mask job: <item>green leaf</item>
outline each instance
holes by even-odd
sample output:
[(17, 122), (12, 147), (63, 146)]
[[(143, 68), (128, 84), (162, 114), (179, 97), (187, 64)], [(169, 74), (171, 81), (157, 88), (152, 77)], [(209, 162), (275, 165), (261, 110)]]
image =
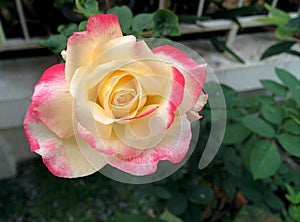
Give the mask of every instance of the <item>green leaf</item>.
[(277, 38), (282, 40), (285, 39), (292, 37), (295, 31), (293, 28), (286, 26), (278, 26), (275, 31), (275, 35)]
[[(261, 104), (267, 103), (268, 104), (274, 104), (275, 102), (273, 97), (266, 95), (260, 95), (256, 96), (252, 99), (260, 103)], [(283, 88), (285, 93), (283, 93), (281, 94), (286, 95), (286, 91), (284, 87), (282, 85), (281, 88)], [(282, 96), (284, 97), (286, 96)], [(272, 89), (272, 86), (271, 87)]]
[(297, 106), (296, 102), (291, 98), (290, 98), (284, 102), (284, 105), (281, 105), (281, 107), (284, 112), (283, 111), (283, 116), (286, 118), (293, 119), (295, 122), (300, 124), (300, 119), (297, 118), (298, 115), (300, 115), (300, 110)]
[(141, 214), (123, 214), (119, 215), (119, 216), (117, 221), (128, 222), (142, 222), (140, 221), (147, 222), (165, 222), (164, 220), (157, 218), (153, 218), (147, 215)]
[(263, 197), (263, 201), (273, 210), (280, 210), (284, 208), (284, 204), (282, 200), (280, 198), (270, 191), (268, 191), (264, 193)]
[(107, 11), (107, 14), (113, 14), (117, 16), (119, 20), (120, 25), (123, 32), (124, 33), (128, 33), (130, 32), (130, 28), (132, 23), (132, 20), (133, 16), (131, 11), (129, 7), (125, 6), (117, 6), (112, 8)]
[(280, 128), (288, 132), (296, 135), (300, 135), (300, 124), (296, 123), (297, 122), (292, 119), (289, 120), (283, 124), (284, 125)]
[(294, 221), (299, 222), (300, 220), (300, 206), (290, 205), (292, 206), (289, 206), (288, 210), (290, 215)]
[(56, 34), (58, 35), (51, 35), (48, 39), (41, 41), (39, 41), (39, 44), (42, 46), (48, 47), (54, 54), (59, 54), (62, 50), (66, 49), (67, 41), (67, 37), (65, 35), (61, 34)]
[(290, 49), (285, 51), (287, 52), (285, 53), (289, 53), (288, 54), (300, 57), (300, 52), (299, 52), (295, 50)]
[(187, 200), (183, 195), (179, 193), (175, 193), (167, 202), (166, 204), (166, 208), (173, 214), (178, 216), (179, 215), (183, 214), (186, 211), (187, 207)]
[(135, 16), (132, 21), (132, 30), (135, 31), (133, 32), (138, 34), (143, 32), (146, 31), (152, 30), (154, 25), (153, 20), (153, 14), (147, 13), (142, 13)]
[(147, 38), (143, 40), (145, 41), (145, 42), (150, 49), (152, 49), (159, 46), (167, 45), (174, 46), (174, 42), (168, 39), (164, 38)]
[(74, 31), (75, 32), (76, 32), (78, 27), (77, 24), (73, 23), (71, 23), (67, 25), (59, 25), (57, 29), (58, 32), (68, 37), (72, 35)]
[(248, 205), (244, 205), (237, 215), (233, 222), (250, 222), (248, 221), (255, 222), (282, 222), (282, 221), (279, 216), (271, 213), (262, 208), (259, 208), (253, 205), (252, 206)]
[(292, 187), (287, 183), (285, 183), (285, 186), (288, 192), (285, 196), (287, 200), (291, 202), (291, 203), (297, 205), (295, 204), (300, 204), (300, 193), (297, 193), (296, 195), (296, 193)]
[(297, 17), (292, 19), (288, 22), (287, 26), (290, 27), (291, 27), (297, 30), (300, 30), (300, 17)]
[(265, 6), (265, 8), (275, 16), (281, 18), (282, 20), (289, 21), (291, 19), (290, 15), (286, 12), (282, 10), (275, 8), (273, 8), (268, 4), (263, 5)]
[(254, 134), (244, 143), (244, 144), (239, 150), (241, 154), (242, 159), (244, 163), (248, 170), (249, 168), (250, 170), (250, 154), (252, 149), (259, 141), (258, 137)]
[(266, 49), (262, 56), (261, 56), (260, 60), (262, 60), (272, 56), (277, 55), (286, 51), (290, 49), (296, 42), (297, 41), (282, 41), (273, 45)]
[(225, 97), (225, 98), (233, 96), (236, 96), (237, 95), (237, 91), (236, 91), (232, 88), (226, 85), (222, 84), (221, 85), (221, 86), (223, 93)]
[(285, 133), (278, 135), (278, 140), (280, 144), (289, 154), (300, 158), (300, 137), (292, 135)]
[(199, 204), (206, 205), (211, 201), (214, 195), (214, 193), (212, 189), (210, 187), (201, 185), (200, 186), (194, 187), (193, 190), (192, 190), (187, 193), (188, 199), (191, 202), (195, 204)]
[(259, 135), (264, 137), (271, 138), (275, 137), (275, 132), (271, 125), (266, 122), (258, 117), (249, 116), (242, 119), (242, 123), (249, 129), (253, 132)]
[(156, 186), (153, 191), (154, 193), (158, 198), (166, 200), (170, 198), (171, 196), (170, 192), (166, 189), (165, 188), (160, 186)]
[(275, 70), (276, 74), (281, 81), (283, 82), (286, 87), (290, 88), (295, 85), (296, 84), (294, 83), (298, 81), (296, 77), (289, 72), (283, 69), (276, 67)]
[(287, 94), (287, 91), (285, 87), (278, 83), (274, 81), (270, 80), (260, 80), (260, 82), (264, 88), (270, 91), (275, 95), (280, 97), (285, 98)]
[(273, 142), (267, 141), (261, 141), (255, 145), (252, 150), (250, 156), (250, 169), (254, 179), (259, 179), (266, 178), (270, 176), (274, 175), (280, 166), (281, 162), (281, 158), (279, 153), (276, 147)]
[(226, 144), (235, 144), (243, 142), (250, 134), (251, 133), (243, 124), (239, 123), (234, 123), (226, 126), (226, 129), (225, 134), (223, 139), (223, 143)]
[(230, 147), (226, 147), (223, 154), (224, 162), (225, 167), (229, 174), (231, 174), (236, 177), (241, 177), (242, 175), (241, 171), (241, 167), (240, 167), (242, 162), (239, 155), (238, 156), (236, 150)]
[(87, 20), (83, 21), (78, 25), (78, 31), (85, 31), (86, 29), (87, 24)]
[(276, 67), (275, 71), (277, 75), (287, 88), (291, 91), (292, 97), (298, 105), (299, 107), (300, 105), (300, 81), (293, 75), (287, 71), (283, 69), (277, 68)]
[(222, 181), (222, 188), (228, 196), (228, 197), (232, 198), (236, 195), (237, 185), (236, 181), (236, 177), (234, 177), (230, 175), (229, 175), (227, 176), (225, 177), (227, 178), (223, 178)]
[(271, 17), (266, 17), (258, 18), (255, 20), (269, 24), (274, 25), (282, 26), (287, 25), (287, 24), (289, 20), (283, 20), (282, 18), (273, 16), (269, 16)]
[(172, 11), (164, 9), (158, 9), (153, 15), (154, 27), (154, 31), (160, 35), (167, 36), (165, 35), (172, 36), (179, 36), (180, 34), (178, 23), (178, 19), (176, 15)]
[[(240, 182), (239, 188), (240, 192), (244, 195), (245, 198), (251, 202), (258, 203), (262, 201), (262, 192), (264, 189), (265, 188), (261, 186), (262, 184), (257, 182), (259, 182), (260, 181), (255, 181), (250, 177), (248, 180), (248, 176), (246, 173), (245, 176), (243, 179), (243, 181), (237, 181), (235, 182)], [(261, 189), (261, 190), (257, 188), (260, 187)]]
[(270, 122), (274, 124), (279, 125), (282, 121), (282, 116), (281, 112), (279, 108), (268, 104), (262, 104), (262, 105), (260, 109), (264, 118), (265, 119)]
[(214, 36), (215, 37), (210, 38), (210, 41), (215, 48), (220, 52), (222, 53), (225, 52), (229, 53), (232, 56), (238, 61), (239, 61), (239, 62), (244, 64), (246, 62), (232, 50), (226, 46), (226, 44), (219, 40), (218, 39), (218, 38)]
[(99, 5), (97, 1), (95, 0), (84, 0), (83, 3), (84, 1), (83, 6), (80, 0), (76, 0), (75, 3), (76, 8), (75, 11), (82, 14), (87, 17), (89, 17), (93, 15), (101, 13), (101, 11), (99, 11)]
[(183, 222), (183, 220), (182, 220), (171, 213), (167, 210), (166, 210), (158, 217), (161, 219), (167, 222)]
[(243, 112), (241, 110), (235, 109), (227, 109), (227, 119), (230, 119), (235, 120), (239, 119), (244, 116)]

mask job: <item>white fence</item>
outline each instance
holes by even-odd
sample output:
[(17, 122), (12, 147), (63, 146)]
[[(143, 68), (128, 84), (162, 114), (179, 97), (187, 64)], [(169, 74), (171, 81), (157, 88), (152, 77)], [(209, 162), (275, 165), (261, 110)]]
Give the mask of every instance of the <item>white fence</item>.
[[(183, 33), (199, 33), (203, 32), (224, 31), (228, 31), (226, 41), (226, 45), (231, 46), (236, 38), (238, 31), (239, 27), (234, 21), (226, 19), (213, 19), (215, 20), (203, 21), (197, 21), (196, 24), (180, 24), (180, 28)], [(270, 16), (270, 15), (259, 15), (245, 16), (237, 18), (242, 28), (248, 28), (266, 26), (266, 24), (256, 20), (259, 18)], [(205, 0), (199, 0), (197, 13), (197, 17), (201, 17), (203, 15), (203, 11)], [(159, 0), (159, 8), (165, 8), (167, 4), (167, 0)], [(238, 0), (235, 7), (239, 8), (242, 7), (245, 1), (246, 0)], [(271, 6), (273, 7), (277, 7), (278, 0), (273, 0)], [(295, 12), (290, 13), (291, 17), (294, 17), (298, 14)]]
[[(237, 35), (239, 27), (236, 23), (231, 20), (225, 19), (212, 19), (214, 20), (202, 21), (197, 21), (196, 24), (180, 24), (180, 29), (183, 34), (192, 33), (198, 33), (218, 31), (228, 31), (226, 40), (226, 44), (231, 47)], [(39, 46), (35, 43), (38, 39), (30, 36), (27, 25), (21, 0), (15, 0), (15, 3), (18, 15), (22, 30), (23, 38), (13, 39), (7, 39), (4, 44), (0, 45), (0, 51), (10, 51), (15, 50), (36, 48)], [(238, 20), (243, 28), (258, 27), (264, 26), (267, 24), (256, 21), (256, 19), (262, 17), (269, 16), (267, 15), (256, 15), (254, 16), (247, 16), (239, 17)], [(199, 18), (203, 15), (203, 9), (205, 0), (199, 0), (197, 14)], [(159, 8), (167, 8), (167, 0), (159, 0)], [(236, 6), (241, 8), (246, 0), (238, 0)], [(276, 7), (278, 0), (272, 0), (272, 7)], [(296, 16), (297, 12), (291, 13), (292, 17)], [(109, 5), (110, 5), (110, 1), (104, 1)]]

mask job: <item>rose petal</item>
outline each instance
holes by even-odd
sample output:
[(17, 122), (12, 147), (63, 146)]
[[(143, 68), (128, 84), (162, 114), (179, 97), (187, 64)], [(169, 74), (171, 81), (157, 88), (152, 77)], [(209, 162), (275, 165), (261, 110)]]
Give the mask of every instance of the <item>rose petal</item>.
[(141, 176), (148, 175), (154, 173), (157, 169), (157, 165), (160, 160), (168, 160), (173, 163), (177, 163), (183, 160), (189, 148), (190, 141), (192, 136), (191, 132), (190, 123), (185, 114), (175, 118), (173, 123), (166, 133), (165, 137), (158, 146), (152, 149), (147, 150), (142, 153), (135, 158), (129, 160), (125, 160), (115, 155), (106, 155), (105, 158), (108, 163), (113, 166), (121, 170), (136, 176)]
[(154, 116), (155, 112), (159, 107), (155, 105), (149, 105), (144, 107), (142, 111), (143, 115), (141, 115), (128, 121), (127, 124), (121, 124), (115, 123), (113, 126), (115, 133), (119, 139), (121, 141), (129, 147), (140, 149), (147, 149), (152, 148), (158, 144), (163, 138), (165, 134), (165, 125), (163, 121), (155, 115)]
[(101, 52), (105, 43), (115, 38), (122, 37), (122, 32), (118, 20), (117, 16), (110, 14), (104, 15), (100, 14), (90, 17), (87, 24), (87, 28), (86, 32), (79, 32), (75, 33), (68, 39), (68, 43), (66, 53), (66, 79), (70, 82), (77, 68), (81, 66), (88, 66)]
[(202, 92), (200, 96), (193, 109), (198, 112), (202, 110), (205, 104), (206, 104), (208, 99), (208, 95)]
[(188, 118), (191, 121), (189, 122), (193, 122), (202, 118), (202, 115), (199, 114), (199, 111), (201, 111), (206, 103), (207, 103), (208, 96), (207, 94), (201, 93), (201, 94), (197, 102), (193, 108), (193, 109), (188, 112), (187, 114)]
[[(142, 151), (140, 150), (134, 149), (125, 145), (118, 139), (114, 133), (111, 134), (110, 138), (107, 139), (99, 137), (100, 132), (96, 133), (92, 133), (81, 125), (79, 123), (78, 126), (77, 130), (79, 135), (89, 143), (91, 147), (92, 147), (98, 151), (108, 155), (116, 155), (125, 159), (130, 159), (134, 158), (139, 155)], [(97, 129), (97, 127), (98, 123), (96, 122), (95, 124)]]
[[(101, 154), (90, 147), (87, 143), (82, 140), (80, 143), (81, 147), (78, 146), (77, 140), (73, 137), (65, 139), (62, 139), (58, 137), (47, 128), (38, 118), (33, 110), (33, 106), (31, 105), (28, 110), (24, 122), (24, 126), (25, 132), (30, 144), (32, 150), (42, 156), (43, 161), (50, 171), (55, 175), (60, 177), (64, 177), (71, 178), (85, 176), (89, 175), (97, 171), (106, 165), (106, 162), (103, 158)], [(85, 157), (85, 155), (89, 157), (89, 162)]]
[(122, 44), (116, 45), (113, 47), (101, 52), (98, 57), (94, 61), (89, 68), (93, 69), (100, 64), (101, 64), (113, 61), (136, 60), (144, 60), (155, 59), (155, 56), (147, 45), (143, 40), (137, 41), (139, 42), (133, 41), (131, 40), (133, 39), (129, 39), (130, 41), (125, 42)]
[(192, 109), (198, 100), (198, 99), (202, 92), (202, 89), (204, 85), (206, 77), (206, 64), (199, 64), (179, 50), (171, 46), (160, 46), (153, 49), (152, 50), (157, 57), (162, 59), (170, 63), (175, 67), (184, 75), (185, 81), (186, 86), (184, 96), (182, 103), (179, 108), (180, 113), (185, 113)]
[(35, 87), (34, 93), (32, 97), (32, 101), (33, 109), (36, 114), (41, 121), (51, 130), (58, 136), (62, 138), (70, 137), (74, 134), (72, 122), (72, 109), (73, 99), (68, 90), (68, 83), (66, 82), (64, 70), (65, 67), (64, 64), (59, 64), (53, 66), (46, 70), (41, 78)]
[(178, 107), (180, 106), (183, 99), (184, 93), (185, 80), (182, 74), (174, 67), (172, 67), (172, 80), (173, 80), (171, 84), (169, 95), (166, 96), (165, 101), (167, 101), (161, 104), (160, 103), (160, 108), (158, 109), (157, 116), (161, 118), (166, 123), (166, 127), (165, 129), (169, 128), (172, 123), (173, 123), (175, 116), (175, 111), (176, 113)]

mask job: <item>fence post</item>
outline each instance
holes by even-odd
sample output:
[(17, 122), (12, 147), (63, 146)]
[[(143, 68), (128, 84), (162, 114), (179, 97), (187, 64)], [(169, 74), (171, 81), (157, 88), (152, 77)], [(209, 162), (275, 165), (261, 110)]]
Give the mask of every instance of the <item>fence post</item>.
[[(226, 37), (226, 45), (230, 47), (232, 47), (237, 35), (239, 29), (238, 25), (233, 22), (232, 23), (232, 24)], [(239, 0), (237, 4), (238, 9), (239, 8), (243, 6), (243, 4), (244, 0)]]
[(19, 18), (23, 34), (26, 42), (27, 41), (30, 39), (30, 38), (27, 25), (26, 23), (26, 19), (24, 13), (23, 7), (21, 1), (19, 0), (15, 0), (17, 11)]
[(159, 9), (166, 9), (167, 7), (167, 0), (159, 0)]
[(6, 39), (4, 31), (2, 26), (1, 19), (0, 21), (0, 45), (4, 45), (6, 41)]

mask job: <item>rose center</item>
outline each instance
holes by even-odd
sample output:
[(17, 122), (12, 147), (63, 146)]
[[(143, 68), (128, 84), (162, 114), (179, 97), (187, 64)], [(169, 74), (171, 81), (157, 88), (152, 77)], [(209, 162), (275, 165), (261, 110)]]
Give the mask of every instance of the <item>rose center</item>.
[(136, 95), (135, 91), (133, 90), (123, 90), (116, 92), (114, 96), (113, 103), (114, 106), (124, 106), (128, 104)]

